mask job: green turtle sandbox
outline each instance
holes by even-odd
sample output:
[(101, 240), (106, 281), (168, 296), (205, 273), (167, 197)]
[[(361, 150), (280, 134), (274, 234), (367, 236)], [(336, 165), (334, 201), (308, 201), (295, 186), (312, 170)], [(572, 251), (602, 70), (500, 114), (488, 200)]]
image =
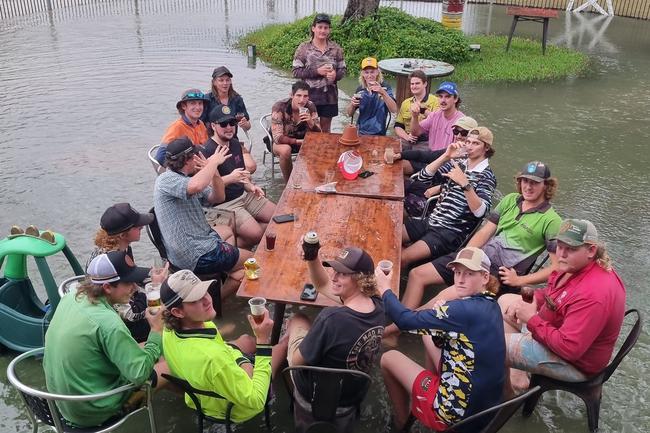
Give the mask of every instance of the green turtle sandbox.
[[(29, 226), (24, 232), (19, 228), (14, 226), (9, 237), (0, 240), (0, 269), (4, 272), (0, 279), (0, 344), (14, 350), (22, 352), (43, 346), (45, 332), (59, 302), (58, 286), (46, 261), (46, 257), (62, 252), (65, 256), (75, 275), (83, 275), (84, 272), (76, 258), (66, 244), (64, 237), (60, 234), (49, 231), (39, 232), (34, 226)], [(27, 260), (29, 256), (33, 257), (43, 282), (49, 303), (44, 304), (35, 293), (33, 285), (28, 275)]]

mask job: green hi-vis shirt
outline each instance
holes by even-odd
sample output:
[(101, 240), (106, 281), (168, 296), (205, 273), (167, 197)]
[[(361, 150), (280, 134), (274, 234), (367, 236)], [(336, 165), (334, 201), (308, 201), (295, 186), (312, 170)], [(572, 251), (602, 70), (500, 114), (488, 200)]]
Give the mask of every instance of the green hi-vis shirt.
[[(203, 328), (179, 331), (165, 329), (163, 333), (163, 346), (164, 356), (173, 375), (185, 379), (196, 389), (215, 392), (234, 404), (231, 416), (232, 421), (239, 423), (248, 420), (263, 411), (266, 401), (271, 379), (271, 347), (258, 345), (255, 357), (255, 362), (252, 379), (239, 365), (249, 362), (240, 351), (226, 344), (213, 323), (206, 321)], [(204, 411), (207, 415), (220, 419), (224, 419), (227, 404), (226, 400), (205, 396), (198, 396)], [(188, 406), (194, 408), (193, 402), (186, 396), (185, 401)]]
[[(402, 102), (399, 112), (395, 121), (397, 123), (403, 124), (406, 132), (409, 133), (411, 128), (410, 126), (412, 115), (411, 110), (411, 106), (413, 102), (414, 97), (409, 97)], [(438, 98), (434, 95), (428, 94), (426, 99), (422, 104), (421, 102), (421, 107), (425, 107), (429, 112), (433, 112), (437, 109), (439, 105)], [(421, 113), (418, 117), (419, 122), (423, 120), (428, 117)]]
[[(154, 366), (161, 354), (161, 334), (152, 331), (143, 349), (136, 343), (120, 316), (102, 296), (95, 305), (84, 296), (77, 297), (72, 292), (61, 299), (45, 337), (44, 366), (47, 388), (52, 393), (75, 395), (84, 395), (105, 392), (129, 383), (142, 384), (151, 376)], [(124, 402), (129, 397), (130, 391), (99, 400), (84, 402), (56, 402), (66, 420), (78, 426), (95, 426), (101, 424), (120, 411)]]
[(547, 200), (533, 209), (522, 212), (521, 207), (524, 198), (519, 193), (512, 193), (505, 196), (487, 218), (498, 226), (495, 236), (488, 242), (498, 243), (506, 250), (501, 253), (503, 261), (502, 265), (510, 267), (532, 256), (536, 256), (549, 247), (550, 239), (558, 233), (561, 222), (561, 218)]

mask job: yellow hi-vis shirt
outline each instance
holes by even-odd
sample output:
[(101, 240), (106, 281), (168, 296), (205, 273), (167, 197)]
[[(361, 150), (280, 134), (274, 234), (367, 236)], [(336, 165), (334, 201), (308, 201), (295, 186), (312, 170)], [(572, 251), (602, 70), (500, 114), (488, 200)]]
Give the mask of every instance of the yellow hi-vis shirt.
[[(410, 126), (412, 115), (411, 110), (411, 106), (414, 97), (410, 97), (405, 99), (402, 103), (395, 122), (403, 124), (406, 132), (410, 133), (411, 128)], [(428, 94), (426, 99), (422, 104), (421, 102), (421, 107), (425, 107), (430, 113), (438, 109), (438, 98), (434, 95)], [(427, 117), (423, 114), (420, 114), (418, 120), (421, 121)]]

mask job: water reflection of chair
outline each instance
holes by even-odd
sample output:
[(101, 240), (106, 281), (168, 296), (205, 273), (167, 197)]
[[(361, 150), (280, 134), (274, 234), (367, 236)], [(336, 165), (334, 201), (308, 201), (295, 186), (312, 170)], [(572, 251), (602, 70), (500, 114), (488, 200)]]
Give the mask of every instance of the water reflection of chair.
[[(271, 129), (271, 117), (272, 113), (268, 113), (260, 118), (259, 122), (266, 135), (263, 139), (265, 146), (263, 157), (263, 164), (266, 164), (266, 159), (267, 155), (270, 155), (271, 161), (272, 170), (272, 174), (274, 174), (276, 161), (280, 158), (273, 153), (273, 139)], [(295, 159), (298, 153), (292, 150), (292, 159), (296, 160)]]
[[(194, 404), (197, 417), (198, 425), (197, 433), (203, 433), (203, 427), (206, 420), (215, 424), (225, 425), (226, 431), (228, 433), (232, 431), (231, 426), (233, 423), (231, 420), (231, 414), (234, 404), (228, 401), (227, 404), (225, 416), (222, 420), (205, 414), (203, 410), (199, 396), (204, 396), (219, 399), (228, 400), (216, 392), (196, 389), (190, 383), (184, 379), (167, 374), (162, 374), (162, 377), (166, 379), (172, 384), (188, 395)], [(271, 429), (270, 418), (269, 402), (267, 398), (264, 409), (265, 422), (267, 429)]]
[(641, 332), (642, 324), (642, 318), (640, 312), (635, 309), (630, 309), (625, 314), (626, 317), (632, 314), (636, 314), (636, 320), (620, 349), (613, 359), (605, 369), (587, 381), (581, 382), (566, 382), (539, 375), (532, 375), (531, 380), (531, 387), (539, 388), (539, 390), (526, 399), (523, 409), (524, 416), (530, 416), (536, 405), (541, 395), (545, 392), (551, 390), (558, 390), (567, 391), (581, 398), (584, 402), (587, 409), (588, 425), (590, 432), (596, 432), (598, 428), (599, 413), (602, 396), (602, 388), (604, 383), (609, 379), (625, 356), (629, 353), (637, 341)]
[[(283, 369), (283, 378), (291, 400), (294, 416), (296, 432), (327, 431), (350, 432), (354, 431), (354, 424), (360, 415), (360, 406), (367, 393), (371, 380), (368, 374), (356, 370), (328, 368), (311, 366), (294, 366)], [(294, 387), (291, 372), (302, 373), (306, 375), (305, 382), (309, 384), (308, 398), (301, 395)], [(347, 397), (347, 401), (342, 401), (341, 397), (344, 389), (349, 393), (354, 394)]]
[[(37, 433), (39, 424), (44, 424), (58, 433), (70, 433), (74, 432), (85, 433), (102, 433), (112, 431), (123, 424), (131, 417), (141, 412), (147, 412), (151, 432), (155, 433), (156, 429), (152, 406), (151, 389), (148, 383), (142, 386), (128, 384), (112, 390), (101, 393), (89, 395), (67, 395), (53, 394), (30, 387), (21, 381), (17, 372), (18, 366), (25, 361), (41, 358), (45, 348), (38, 348), (22, 354), (12, 360), (7, 369), (7, 377), (9, 381), (19, 392), (21, 398), (28, 409), (27, 414), (33, 426), (33, 433)], [(137, 390), (144, 387), (146, 397), (143, 406), (125, 415), (121, 415), (111, 418), (103, 424), (95, 427), (77, 428), (70, 425), (61, 415), (56, 405), (56, 401), (81, 402), (94, 401), (131, 391)]]

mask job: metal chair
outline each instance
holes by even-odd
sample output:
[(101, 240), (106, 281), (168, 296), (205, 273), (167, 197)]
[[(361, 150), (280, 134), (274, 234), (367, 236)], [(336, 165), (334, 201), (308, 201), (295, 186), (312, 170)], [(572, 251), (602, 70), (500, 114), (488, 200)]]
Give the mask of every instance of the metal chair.
[[(294, 413), (295, 427), (295, 432), (307, 432), (317, 428), (323, 431), (337, 431), (344, 432), (353, 431), (353, 425), (360, 415), (360, 406), (367, 393), (371, 380), (369, 375), (361, 371), (310, 366), (293, 366), (283, 369), (283, 379), (291, 400), (291, 407)], [(305, 373), (310, 387), (307, 398), (295, 390), (291, 372)], [(344, 389), (355, 392), (348, 401), (340, 401)]]
[(76, 289), (79, 282), (83, 281), (87, 277), (84, 275), (78, 275), (68, 278), (61, 282), (61, 283), (58, 287), (58, 293), (61, 298), (68, 293), (72, 289), (74, 289), (76, 294)]
[[(216, 418), (205, 414), (202, 407), (201, 402), (198, 396), (205, 396), (219, 399), (228, 400), (216, 392), (196, 389), (186, 380), (172, 375), (163, 373), (162, 376), (189, 396), (194, 404), (198, 422), (197, 429), (197, 433), (203, 433), (204, 423), (206, 420), (213, 423), (224, 425), (227, 433), (231, 433), (231, 414), (234, 404), (228, 401), (226, 410), (225, 419)], [(267, 429), (271, 429), (270, 418), (269, 402), (267, 398), (264, 409), (264, 416)]]
[(148, 157), (153, 167), (153, 168), (157, 175), (159, 175), (165, 171), (165, 167), (161, 166), (159, 162), (157, 161), (155, 157), (160, 147), (160, 145), (155, 145), (149, 149), (148, 153)]
[[(173, 264), (169, 259), (163, 240), (162, 234), (157, 221), (157, 217), (155, 212), (155, 208), (152, 207), (149, 212), (154, 215), (154, 219), (146, 228), (148, 237), (158, 252), (161, 258), (168, 260), (170, 274), (181, 269)], [(222, 281), (222, 273), (216, 273), (214, 274), (196, 274), (198, 278), (204, 281), (209, 280), (214, 280), (213, 284), (209, 287), (208, 291), (212, 297), (213, 305), (217, 317), (221, 317), (222, 315), (221, 289)]]
[[(268, 113), (260, 118), (259, 122), (266, 135), (263, 140), (265, 144), (265, 147), (263, 155), (263, 164), (267, 165), (266, 164), (266, 156), (270, 155), (271, 160), (272, 172), (273, 175), (275, 172), (275, 166), (278, 156), (273, 153), (273, 138), (271, 132), (271, 125), (270, 120), (272, 113)], [(292, 152), (292, 160), (296, 158), (298, 154), (297, 152)]]
[(618, 352), (611, 362), (598, 374), (586, 381), (580, 382), (567, 382), (540, 375), (533, 374), (531, 377), (531, 387), (539, 388), (539, 390), (528, 397), (524, 403), (523, 414), (526, 418), (531, 415), (541, 395), (545, 392), (551, 390), (558, 390), (567, 391), (581, 398), (586, 405), (589, 431), (595, 433), (598, 429), (599, 413), (602, 396), (602, 388), (604, 383), (609, 379), (625, 356), (628, 354), (636, 343), (640, 335), (642, 327), (642, 318), (640, 312), (636, 309), (631, 309), (625, 312), (625, 316), (636, 314), (637, 318), (625, 340)]
[[(58, 433), (102, 433), (112, 431), (123, 424), (130, 418), (138, 413), (147, 411), (151, 433), (156, 433), (156, 429), (152, 406), (151, 387), (147, 382), (142, 387), (131, 384), (101, 393), (89, 395), (67, 395), (55, 394), (35, 389), (23, 383), (20, 379), (16, 371), (19, 364), (29, 359), (34, 359), (42, 357), (45, 348), (37, 348), (22, 354), (12, 360), (7, 369), (7, 377), (9, 381), (19, 392), (20, 396), (28, 410), (27, 413), (33, 426), (33, 433), (37, 433), (39, 424), (43, 424)], [(56, 401), (65, 401), (82, 402), (98, 400), (128, 391), (137, 390), (144, 387), (146, 398), (143, 406), (125, 415), (121, 415), (110, 419), (100, 426), (93, 427), (77, 428), (73, 426), (63, 418), (56, 405)]]
[[(448, 426), (443, 432), (454, 432), (460, 427), (466, 427), (487, 415), (494, 414), (490, 422), (480, 430), (471, 429), (479, 433), (495, 433), (499, 431), (519, 408), (523, 404), (525, 400), (539, 391), (540, 387), (537, 386), (530, 389), (525, 393), (472, 415), (454, 424)], [(409, 432), (416, 419), (412, 414), (406, 425), (401, 432)]]

